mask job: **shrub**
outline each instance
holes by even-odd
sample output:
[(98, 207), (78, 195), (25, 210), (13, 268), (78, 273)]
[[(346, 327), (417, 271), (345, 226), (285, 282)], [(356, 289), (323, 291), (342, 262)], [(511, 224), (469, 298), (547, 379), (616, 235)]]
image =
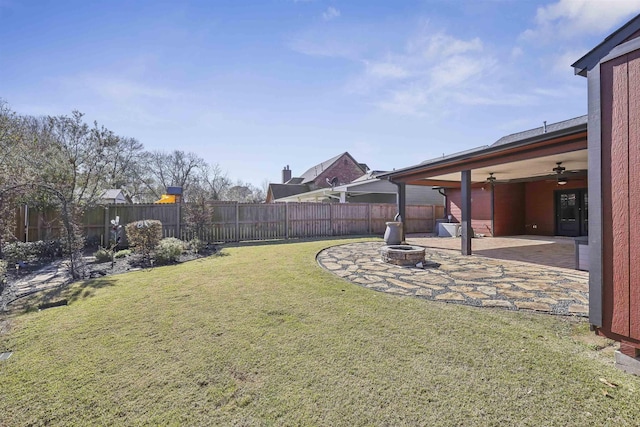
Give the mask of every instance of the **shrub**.
[(115, 252), (114, 257), (117, 259), (126, 257), (132, 254), (132, 251), (128, 249), (123, 249), (125, 250), (122, 250)]
[(142, 220), (127, 224), (125, 228), (128, 240), (130, 246), (134, 248), (136, 252), (141, 253), (145, 258), (149, 257), (150, 253), (158, 244), (162, 236), (162, 223), (157, 220)]
[(112, 260), (113, 252), (106, 248), (99, 248), (94, 254), (98, 263), (110, 262)]
[(196, 237), (191, 240), (190, 240), (188, 245), (190, 250), (197, 254), (198, 253), (200, 252), (205, 248), (206, 244), (205, 242)]
[(87, 237), (85, 240), (85, 247), (88, 249), (98, 248), (99, 249), (101, 244), (101, 240), (100, 236), (94, 235), (95, 236)]
[(4, 286), (6, 282), (7, 266), (7, 262), (3, 260), (0, 260), (0, 294), (3, 292), (1, 292), (4, 288)]
[(4, 258), (9, 264), (14, 264), (21, 261), (30, 262), (58, 257), (62, 255), (62, 246), (60, 240), (51, 240), (47, 241), (23, 242), (18, 241), (4, 244), (2, 250)]
[(178, 258), (182, 253), (185, 249), (185, 244), (180, 240), (176, 238), (166, 238), (161, 240), (155, 250), (154, 258), (157, 264), (162, 265), (176, 262)]

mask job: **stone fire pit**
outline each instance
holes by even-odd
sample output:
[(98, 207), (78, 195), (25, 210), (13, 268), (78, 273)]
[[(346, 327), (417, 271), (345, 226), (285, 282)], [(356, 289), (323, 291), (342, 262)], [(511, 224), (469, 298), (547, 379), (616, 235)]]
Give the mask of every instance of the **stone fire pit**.
[(382, 260), (386, 263), (403, 266), (415, 266), (417, 263), (424, 262), (425, 258), (425, 248), (419, 246), (407, 245), (389, 245), (387, 246), (383, 246), (380, 250)]

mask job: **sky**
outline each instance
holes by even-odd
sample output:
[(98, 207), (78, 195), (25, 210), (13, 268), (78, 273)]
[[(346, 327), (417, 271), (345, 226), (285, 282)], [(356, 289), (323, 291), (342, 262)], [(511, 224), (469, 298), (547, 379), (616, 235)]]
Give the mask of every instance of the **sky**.
[(640, 11), (640, 0), (395, 0), (342, 1), (338, 0), (126, 1), (0, 0), (0, 96), (15, 112), (31, 115), (69, 115), (74, 109), (83, 112), (88, 122), (97, 121), (117, 134), (138, 139), (149, 150), (194, 152), (211, 164), (218, 164), (230, 177), (261, 186), (264, 181), (280, 182), (283, 166), (287, 165), (296, 177), (314, 165), (346, 151), (373, 170), (392, 170), (410, 166), (425, 160), (492, 143), (502, 136), (587, 114), (587, 79), (574, 75), (570, 65)]

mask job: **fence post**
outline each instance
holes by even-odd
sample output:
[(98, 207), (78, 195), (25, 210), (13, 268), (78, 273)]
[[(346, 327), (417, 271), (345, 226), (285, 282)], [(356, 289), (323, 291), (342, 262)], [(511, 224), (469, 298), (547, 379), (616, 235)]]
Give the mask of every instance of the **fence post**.
[(328, 203), (330, 212), (329, 211), (330, 215), (329, 222), (330, 234), (328, 235), (332, 236), (334, 235), (333, 222), (333, 207), (331, 203)]
[(109, 246), (109, 238), (110, 234), (109, 225), (110, 224), (109, 219), (109, 206), (105, 204), (104, 211), (104, 232), (101, 240), (101, 244), (104, 248), (105, 247)]
[(235, 241), (239, 242), (240, 240), (240, 235), (239, 230), (240, 232), (239, 219), (239, 202), (236, 202), (235, 207)]
[(181, 223), (180, 225), (181, 219), (181, 203), (179, 202), (177, 203), (176, 204), (176, 238), (181, 239)]
[(367, 204), (368, 220), (368, 234), (371, 235), (372, 233), (371, 221), (372, 217), (371, 208), (372, 204), (368, 203), (370, 204)]
[(44, 240), (43, 234), (42, 231), (42, 215), (40, 210), (37, 210), (37, 240)]
[(289, 214), (288, 203), (286, 202), (284, 203), (285, 217), (285, 239), (289, 240), (289, 233), (290, 235), (289, 228)]

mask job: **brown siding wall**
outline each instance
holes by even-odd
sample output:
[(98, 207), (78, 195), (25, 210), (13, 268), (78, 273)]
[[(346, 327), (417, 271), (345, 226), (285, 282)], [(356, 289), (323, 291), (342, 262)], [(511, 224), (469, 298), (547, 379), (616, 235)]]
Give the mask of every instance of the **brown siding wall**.
[[(475, 233), (484, 234), (490, 237), (491, 233), (491, 188), (487, 185), (483, 187), (472, 188), (472, 219), (471, 224)], [(447, 189), (447, 212), (453, 216), (453, 222), (461, 222), (461, 189)]]
[(603, 308), (603, 323), (601, 332), (616, 339), (622, 338), (640, 349), (640, 248), (640, 232), (635, 224), (640, 216), (640, 86), (640, 51), (636, 51), (601, 65), (602, 185), (602, 204)]
[(554, 190), (558, 190), (587, 188), (587, 181), (584, 177), (580, 179), (569, 179), (567, 184), (560, 186), (553, 180), (549, 180), (530, 182), (525, 184), (525, 210), (524, 233), (532, 235), (539, 235), (554, 236), (555, 230)]
[(494, 188), (494, 236), (520, 235), (525, 233), (525, 184), (521, 183), (515, 183), (513, 184), (496, 184)]

